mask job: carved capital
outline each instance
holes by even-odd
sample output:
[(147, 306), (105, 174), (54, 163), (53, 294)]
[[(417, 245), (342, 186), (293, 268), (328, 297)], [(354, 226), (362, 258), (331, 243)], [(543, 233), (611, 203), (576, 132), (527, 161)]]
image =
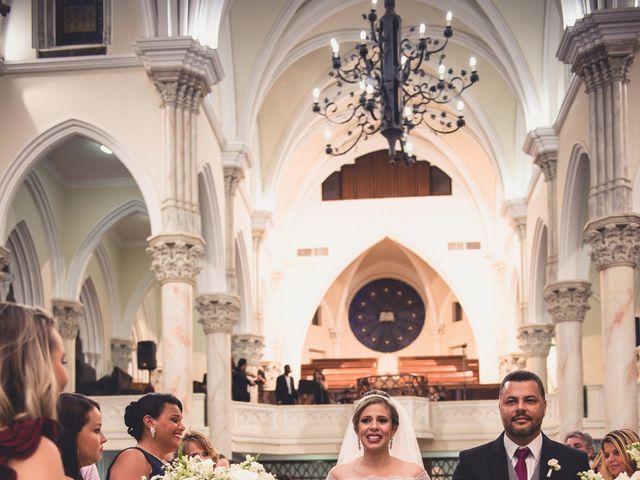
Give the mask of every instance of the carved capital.
[(549, 352), (554, 334), (554, 326), (545, 324), (530, 324), (519, 327), (518, 337), (520, 348), (527, 357), (546, 357)]
[(242, 167), (235, 165), (228, 165), (223, 167), (224, 175), (225, 187), (225, 191), (226, 195), (231, 197), (235, 196), (240, 181), (244, 179), (244, 170)]
[(149, 238), (149, 247), (145, 250), (152, 258), (151, 270), (155, 273), (159, 283), (163, 284), (169, 282), (182, 282), (194, 284), (195, 279), (201, 268), (201, 260), (204, 256), (203, 240), (199, 237), (181, 234), (162, 234)]
[(553, 128), (538, 128), (528, 132), (523, 148), (525, 152), (534, 158), (534, 163), (542, 170), (546, 183), (556, 179), (558, 152), (558, 138)]
[(143, 64), (149, 77), (157, 88), (161, 96), (163, 105), (172, 105), (191, 110), (198, 111), (203, 98), (211, 91), (211, 86), (219, 82), (223, 77), (222, 68), (216, 51), (208, 47), (202, 45), (191, 37), (155, 37), (139, 40), (134, 43), (134, 50)]
[(589, 222), (585, 228), (585, 240), (591, 247), (590, 256), (598, 270), (620, 265), (636, 267), (640, 253), (640, 216), (633, 214), (627, 215), (615, 215), (602, 218)]
[(6, 298), (9, 291), (10, 284), (13, 279), (13, 275), (11, 274), (10, 269), (11, 254), (10, 250), (0, 245), (0, 301), (5, 301)]
[(126, 372), (130, 363), (133, 350), (133, 342), (129, 340), (111, 338), (111, 359), (113, 367), (117, 367)]
[(598, 87), (614, 81), (628, 82), (628, 70), (639, 47), (639, 41), (637, 33), (637, 26), (640, 21), (640, 11), (635, 8), (605, 9), (596, 11), (576, 21), (573, 27), (566, 27), (558, 52), (558, 59), (572, 66), (572, 71), (584, 79), (588, 92)]
[(499, 356), (499, 371), (501, 378), (514, 371), (518, 370), (522, 370), (526, 368), (526, 356), (522, 353), (512, 353), (508, 354)]
[(53, 315), (58, 325), (58, 329), (62, 338), (74, 340), (77, 336), (79, 328), (79, 319), (84, 313), (84, 306), (80, 303), (72, 300), (58, 299), (52, 299)]
[(517, 235), (520, 242), (524, 241), (526, 234), (527, 210), (527, 206), (524, 199), (512, 199), (508, 200), (505, 200), (501, 208), (501, 214), (509, 219)]
[(216, 333), (231, 333), (234, 325), (238, 322), (240, 309), (240, 298), (235, 295), (223, 293), (207, 294), (196, 297), (196, 309), (200, 315), (198, 322), (202, 324), (205, 334)]
[(245, 358), (249, 367), (259, 367), (263, 354), (265, 344), (263, 336), (250, 334), (238, 334), (232, 335), (231, 344), (232, 359), (236, 365), (239, 358)]
[(544, 291), (544, 298), (546, 302), (546, 309), (553, 319), (555, 324), (563, 322), (583, 322), (585, 317), (586, 313), (590, 308), (588, 301), (592, 293), (590, 283), (581, 281), (562, 281), (545, 286)]

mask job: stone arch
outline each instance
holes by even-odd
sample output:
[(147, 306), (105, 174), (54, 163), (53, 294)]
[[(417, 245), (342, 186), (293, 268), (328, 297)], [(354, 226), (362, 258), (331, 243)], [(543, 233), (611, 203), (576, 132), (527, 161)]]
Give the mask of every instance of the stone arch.
[(147, 171), (142, 164), (129, 149), (106, 131), (96, 126), (78, 119), (70, 119), (53, 126), (41, 133), (26, 146), (10, 164), (0, 178), (0, 220), (0, 238), (6, 237), (6, 231), (8, 227), (6, 224), (7, 214), (18, 190), (32, 168), (50, 151), (74, 135), (82, 136), (105, 145), (112, 150), (114, 154), (125, 166), (131, 174), (142, 194), (150, 220), (152, 234), (160, 231), (161, 221), (159, 200)]
[(535, 225), (531, 254), (529, 285), (528, 308), (529, 314), (528, 323), (547, 323), (547, 316), (543, 294), (546, 283), (547, 267), (547, 227), (542, 219), (538, 218)]
[[(114, 338), (120, 338), (127, 339), (131, 337), (132, 331), (136, 332), (134, 322), (136, 313), (142, 304), (146, 296), (156, 283), (156, 278), (154, 273), (149, 271), (137, 285), (131, 294), (125, 307), (121, 322), (114, 322), (112, 328), (112, 334)], [(148, 338), (141, 338), (140, 339), (145, 340)]]
[(224, 232), (217, 192), (210, 165), (206, 163), (198, 176), (199, 196), (199, 202), (201, 210), (201, 219), (202, 237), (205, 242), (205, 254), (201, 271), (197, 279), (198, 291), (202, 293), (209, 292), (220, 292), (225, 290), (225, 285)]
[(97, 293), (92, 279), (90, 277), (85, 280), (80, 291), (79, 300), (84, 306), (84, 313), (79, 322), (79, 335), (82, 340), (83, 350), (85, 357), (85, 361), (95, 368), (98, 378), (103, 374), (104, 357), (103, 347), (104, 343), (103, 336), (103, 320)]
[(236, 259), (236, 272), (238, 288), (238, 294), (240, 298), (241, 307), (240, 312), (240, 319), (234, 330), (239, 333), (259, 333), (255, 331), (255, 324), (253, 310), (251, 279), (247, 251), (247, 247), (242, 232), (239, 232), (236, 241), (236, 247), (235, 251)]
[(126, 217), (134, 213), (148, 214), (144, 202), (139, 199), (132, 199), (117, 207), (105, 216), (92, 228), (76, 251), (70, 263), (69, 271), (66, 288), (66, 292), (67, 298), (76, 298), (81, 287), (82, 276), (91, 257), (103, 237), (113, 226)]
[(586, 247), (583, 241), (585, 224), (588, 218), (588, 201), (590, 181), (590, 162), (586, 147), (581, 144), (575, 144), (572, 149), (568, 167), (563, 197), (559, 235), (559, 265), (561, 278), (570, 279), (588, 279), (589, 269), (590, 262)]
[(28, 227), (25, 221), (20, 221), (13, 229), (10, 234), (6, 245), (11, 252), (10, 271), (13, 275), (12, 282), (15, 300), (19, 303), (44, 307), (44, 298), (40, 266), (36, 249)]

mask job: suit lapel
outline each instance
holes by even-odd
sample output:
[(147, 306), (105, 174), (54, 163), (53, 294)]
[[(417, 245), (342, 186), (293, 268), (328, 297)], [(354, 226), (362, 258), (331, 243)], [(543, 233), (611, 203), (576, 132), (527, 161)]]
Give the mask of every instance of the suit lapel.
[[(542, 433), (542, 444), (541, 455), (539, 465), (539, 480), (548, 480), (547, 474), (549, 469), (548, 462), (554, 455), (553, 451), (553, 447), (549, 439)], [(551, 479), (555, 478), (553, 473), (552, 473)]]
[(490, 458), (487, 459), (492, 480), (509, 480), (507, 462), (507, 456), (503, 440), (504, 432), (491, 444), (489, 450)]

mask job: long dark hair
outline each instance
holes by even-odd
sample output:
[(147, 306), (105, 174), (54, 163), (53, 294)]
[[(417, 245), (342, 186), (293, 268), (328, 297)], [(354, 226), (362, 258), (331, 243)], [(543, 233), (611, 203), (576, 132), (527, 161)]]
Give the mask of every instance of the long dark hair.
[(94, 408), (100, 410), (99, 404), (93, 400), (81, 394), (75, 393), (62, 393), (59, 398), (58, 403), (58, 416), (61, 429), (61, 433), (58, 443), (61, 452), (65, 475), (76, 480), (82, 480), (78, 458), (78, 451), (77, 438), (79, 433), (87, 423), (90, 411)]

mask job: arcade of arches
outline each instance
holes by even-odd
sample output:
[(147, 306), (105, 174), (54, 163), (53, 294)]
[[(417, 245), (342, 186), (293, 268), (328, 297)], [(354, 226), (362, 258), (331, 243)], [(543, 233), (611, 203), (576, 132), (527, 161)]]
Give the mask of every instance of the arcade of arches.
[[(484, 404), (504, 373), (525, 366), (545, 378), (553, 407), (546, 424), (551, 435), (584, 428), (596, 437), (613, 428), (638, 428), (635, 318), (640, 316), (638, 264), (640, 249), (640, 101), (640, 9), (635, 1), (555, 0), (402, 0), (396, 10), (406, 19), (423, 21), (439, 32), (448, 9), (454, 12), (454, 31), (446, 61), (462, 68), (471, 54), (477, 57), (481, 82), (464, 92), (467, 127), (451, 135), (439, 135), (422, 126), (410, 132), (419, 166), (382, 165), (367, 174), (366, 158), (386, 148), (386, 140), (376, 134), (342, 157), (325, 154), (324, 122), (311, 112), (311, 90), (331, 88), (329, 39), (336, 36), (347, 50), (354, 47), (368, 1), (360, 0), (180, 0), (172, 2), (100, 2), (101, 29), (88, 46), (48, 33), (52, 12), (41, 8), (45, 0), (3, 0), (11, 9), (0, 23), (0, 296), (49, 309), (58, 321), (70, 362), (71, 388), (120, 368), (138, 384), (147, 382), (184, 400), (186, 423), (209, 433), (223, 453), (262, 450), (274, 455), (335, 455), (341, 437), (321, 429), (309, 434), (330, 440), (301, 441), (311, 421), (341, 431), (347, 414), (314, 405), (283, 418), (277, 407), (255, 401), (243, 406), (230, 400), (230, 361), (247, 358), (250, 372), (262, 368), (267, 374), (266, 397), (285, 363), (291, 365), (296, 381), (324, 364), (330, 385), (348, 391), (357, 377), (423, 372), (441, 356), (448, 364), (430, 380), (470, 394), (467, 402), (440, 402), (415, 411), (422, 449), (454, 453), (500, 431), (495, 405)], [(156, 343), (156, 370), (140, 371), (135, 346), (142, 340)], [(122, 401), (105, 413), (115, 439), (107, 448), (116, 449), (130, 442), (117, 418)], [(481, 410), (488, 427), (465, 433), (464, 424)]]

